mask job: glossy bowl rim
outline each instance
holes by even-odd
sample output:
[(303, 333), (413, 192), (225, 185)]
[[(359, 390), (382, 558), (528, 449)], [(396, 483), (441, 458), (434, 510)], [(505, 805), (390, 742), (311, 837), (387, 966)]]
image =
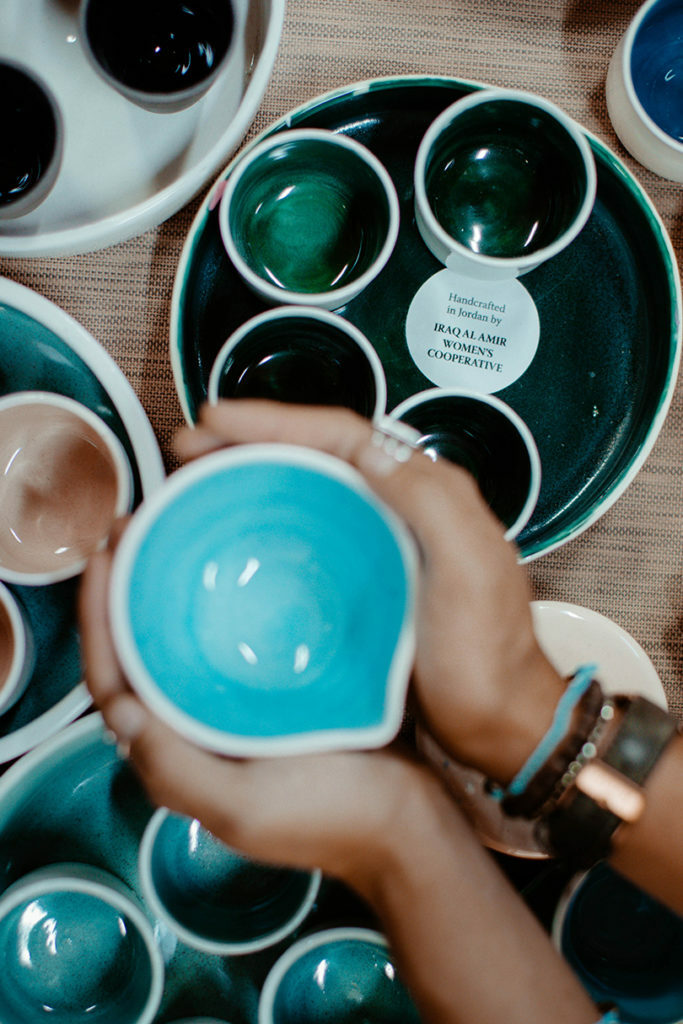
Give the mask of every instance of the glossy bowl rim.
[(384, 368), (374, 347), (364, 333), (352, 323), (337, 313), (320, 307), (293, 304), (280, 306), (265, 310), (253, 316), (236, 328), (223, 344), (217, 354), (212, 365), (209, 377), (207, 391), (207, 399), (210, 404), (215, 404), (222, 399), (217, 392), (223, 366), (228, 356), (244, 339), (252, 329), (273, 320), (292, 317), (308, 318), (331, 325), (349, 338), (358, 347), (368, 360), (375, 383), (376, 391), (375, 407), (372, 416), (373, 421), (385, 413), (387, 397), (387, 386)]
[[(387, 170), (373, 152), (355, 139), (326, 129), (308, 128), (290, 129), (260, 137), (255, 144), (242, 151), (226, 179), (218, 210), (220, 236), (228, 258), (248, 286), (268, 302), (275, 304), (293, 304), (314, 306), (332, 310), (341, 308), (365, 289), (381, 272), (387, 264), (394, 250), (398, 238), (400, 223), (400, 208), (396, 188)], [(293, 142), (318, 142), (327, 146), (346, 149), (355, 155), (376, 178), (386, 198), (388, 222), (386, 234), (379, 252), (367, 269), (355, 279), (344, 285), (315, 293), (301, 292), (280, 288), (258, 275), (242, 257), (233, 239), (229, 224), (230, 202), (241, 180), (257, 158), (288, 141)]]
[(321, 869), (300, 872), (309, 876), (308, 886), (297, 909), (286, 922), (256, 938), (240, 941), (236, 940), (224, 941), (208, 938), (186, 926), (173, 915), (158, 895), (151, 868), (153, 850), (160, 831), (165, 821), (170, 817), (189, 818), (162, 807), (156, 810), (147, 823), (140, 842), (138, 857), (138, 877), (144, 898), (156, 916), (160, 920), (187, 945), (206, 953), (218, 955), (247, 955), (273, 946), (292, 933), (305, 919), (312, 909), (318, 894), (322, 880)]
[[(168, 477), (166, 483), (142, 502), (125, 531), (115, 553), (109, 592), (109, 618), (115, 647), (132, 686), (146, 705), (171, 727), (203, 748), (231, 756), (270, 756), (345, 749), (372, 748), (384, 745), (394, 738), (400, 728), (415, 648), (415, 610), (418, 568), (417, 546), (410, 532), (398, 515), (376, 496), (359, 472), (341, 459), (315, 449), (284, 443), (249, 443), (211, 453), (183, 466)], [(149, 529), (164, 510), (197, 482), (223, 471), (245, 466), (272, 462), (315, 471), (332, 478), (351, 488), (383, 521), (394, 539), (401, 559), (406, 589), (406, 603), (398, 637), (387, 674), (382, 720), (374, 726), (309, 731), (281, 736), (251, 737), (206, 725), (179, 708), (156, 685), (137, 652), (128, 617), (128, 581), (139, 549)]]

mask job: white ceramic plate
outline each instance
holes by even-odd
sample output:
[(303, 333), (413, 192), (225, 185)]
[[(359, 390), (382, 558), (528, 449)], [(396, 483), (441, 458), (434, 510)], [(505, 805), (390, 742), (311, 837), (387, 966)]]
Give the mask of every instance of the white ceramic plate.
[[(0, 277), (0, 393), (36, 388), (55, 391), (82, 402), (110, 423), (128, 449), (138, 479), (139, 497), (149, 494), (163, 481), (165, 474), (161, 453), (149, 420), (125, 376), (103, 347), (77, 322), (57, 306), (23, 286)], [(33, 676), (24, 695), (16, 705), (0, 718), (0, 764), (18, 757), (80, 715), (90, 704), (90, 697), (83, 681), (73, 685), (68, 681), (78, 677), (79, 669), (71, 611), (77, 580), (48, 587), (18, 588), (40, 648)]]
[[(640, 694), (663, 708), (667, 707), (666, 695), (655, 668), (643, 648), (618, 624), (598, 613), (573, 604), (549, 601), (531, 603), (534, 627), (540, 645), (551, 662), (561, 675), (569, 675), (581, 664), (597, 664), (597, 673), (605, 693)], [(430, 736), (420, 731), (419, 744), (477, 830), (482, 841), (491, 848), (510, 855), (528, 858), (548, 858), (548, 850), (537, 841), (530, 821), (505, 817), (500, 808), (500, 804), (487, 793), (485, 776), (450, 759)]]
[(88, 64), (78, 37), (78, 0), (0, 0), (0, 58), (7, 56), (35, 68), (52, 88), (61, 107), (65, 123), (64, 159), (56, 184), (44, 202), (32, 212), (13, 220), (3, 221), (0, 230), (0, 256), (54, 255), (97, 249), (144, 232), (180, 210), (220, 168), (242, 140), (258, 108), (271, 73), (281, 36), (285, 0), (235, 0), (240, 42), (218, 80), (201, 100), (186, 110), (172, 114), (154, 114), (135, 106), (109, 87)]

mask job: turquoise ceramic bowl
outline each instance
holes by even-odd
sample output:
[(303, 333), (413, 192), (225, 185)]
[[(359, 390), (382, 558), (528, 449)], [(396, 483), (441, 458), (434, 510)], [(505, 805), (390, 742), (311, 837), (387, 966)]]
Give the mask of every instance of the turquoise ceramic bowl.
[(380, 1021), (384, 1024), (419, 1024), (419, 1017), (410, 997), (398, 976), (385, 939), (380, 933), (370, 929), (339, 927), (314, 933), (293, 944), (274, 964), (265, 981), (259, 1003), (258, 1024), (355, 1024), (362, 1021)]
[(355, 469), (328, 455), (297, 446), (245, 445), (212, 454), (179, 470), (136, 513), (117, 550), (112, 577), (111, 606), (113, 636), (124, 668), (141, 698), (166, 722), (198, 744), (235, 756), (267, 755), (336, 748), (380, 746), (392, 739), (400, 727), (414, 648), (415, 545), (403, 524), (375, 497)]
[(0, 952), (3, 968), (0, 984), (0, 1018), (4, 1024), (77, 1024), (93, 1020), (101, 1024), (147, 1024), (153, 1020), (161, 1000), (164, 974), (163, 959), (155, 943), (152, 927), (133, 896), (119, 880), (107, 872), (88, 865), (63, 863), (34, 871), (8, 888), (0, 900)]
[(210, 954), (227, 955), (249, 954), (276, 944), (295, 930), (312, 909), (321, 883), (321, 871), (305, 872), (259, 863), (243, 856), (216, 839), (195, 819), (173, 814), (162, 808), (152, 816), (143, 836), (139, 858), (140, 883), (146, 902), (158, 919), (162, 921), (187, 945)]

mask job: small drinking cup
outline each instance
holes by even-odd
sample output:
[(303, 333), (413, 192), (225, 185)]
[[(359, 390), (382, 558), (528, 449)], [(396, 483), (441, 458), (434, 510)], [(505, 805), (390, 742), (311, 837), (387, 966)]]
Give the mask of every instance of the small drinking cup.
[(0, 579), (14, 584), (45, 585), (72, 577), (82, 572), (88, 557), (106, 542), (114, 520), (130, 510), (133, 488), (131, 467), (120, 440), (96, 413), (74, 400), (52, 392), (28, 391), (14, 393), (0, 398), (0, 512), (4, 528), (0, 532)]
[(138, 106), (157, 113), (173, 113), (186, 108), (199, 100), (214, 83), (228, 61), (236, 41), (235, 12), (231, 0), (82, 0), (80, 11), (81, 39), (85, 53), (96, 72), (114, 89)]
[(3, 146), (0, 156), (0, 221), (16, 218), (31, 212), (44, 200), (54, 185), (61, 167), (64, 135), (63, 119), (56, 99), (49, 87), (34, 71), (8, 59), (1, 59), (0, 64), (0, 128)]
[(219, 210), (220, 231), (228, 256), (249, 287), (269, 304), (292, 303), (334, 309), (340, 309), (366, 288), (387, 264), (395, 245), (399, 226), (399, 205), (395, 187), (386, 169), (368, 149), (354, 139), (322, 129), (295, 129), (271, 135), (245, 152), (228, 177)]
[(419, 1024), (419, 1017), (410, 996), (399, 978), (385, 938), (378, 932), (371, 929), (338, 927), (310, 934), (289, 947), (275, 963), (266, 978), (259, 1001), (258, 1024), (322, 1024), (329, 1021), (335, 1024), (349, 1024), (361, 1020), (383, 1021), (387, 1024)]
[(466, 468), (477, 481), (483, 497), (506, 528), (506, 539), (511, 540), (518, 536), (532, 515), (540, 492), (541, 470), (540, 456), (532, 433), (516, 412), (496, 396), (476, 393), (454, 388), (433, 388), (419, 393), (405, 400), (391, 412), (390, 417), (412, 426), (419, 434), (418, 446), (434, 459), (443, 457)]
[(418, 230), (433, 256), (454, 272), (484, 280), (505, 280), (525, 274), (562, 251), (575, 239), (589, 218), (595, 200), (597, 175), (591, 147), (581, 129), (555, 105), (533, 94), (515, 90), (485, 89), (476, 91), (451, 105), (431, 124), (419, 146), (414, 171), (415, 211)]
[(162, 808), (152, 816), (143, 835), (139, 853), (139, 877), (144, 898), (155, 915), (187, 945), (210, 954), (229, 955), (249, 954), (276, 944), (294, 931), (312, 910), (321, 882), (320, 871), (305, 872), (259, 863), (241, 855), (212, 836), (197, 820), (174, 814)]
[(150, 922), (132, 892), (110, 873), (88, 865), (67, 863), (39, 869), (15, 882), (0, 896), (0, 952), (3, 968), (0, 984), (0, 1017), (4, 1024), (85, 1024), (94, 1019), (100, 1024), (151, 1024), (162, 998), (165, 965)]
[(29, 683), (35, 663), (35, 651), (32, 630), (26, 613), (18, 598), (5, 586), (0, 583), (0, 715), (4, 714), (18, 701), (25, 691)]
[(300, 404), (331, 405), (347, 407), (372, 420), (385, 412), (386, 380), (382, 364), (375, 350), (359, 329), (335, 313), (308, 307), (288, 306), (264, 312), (249, 320), (234, 332), (219, 351), (212, 368), (208, 384), (208, 398), (213, 404), (222, 398), (264, 398)]
[(558, 904), (552, 924), (553, 941), (595, 1001), (616, 1004), (623, 1024), (680, 1024), (683, 1019), (683, 920), (611, 868), (603, 861), (589, 871), (574, 878), (565, 891)]
[(683, 83), (681, 51), (681, 40), (683, 33), (683, 8), (678, 0), (648, 0), (638, 11), (618, 45), (610, 63), (606, 85), (607, 108), (614, 130), (624, 146), (639, 163), (663, 177), (678, 182), (683, 182)]

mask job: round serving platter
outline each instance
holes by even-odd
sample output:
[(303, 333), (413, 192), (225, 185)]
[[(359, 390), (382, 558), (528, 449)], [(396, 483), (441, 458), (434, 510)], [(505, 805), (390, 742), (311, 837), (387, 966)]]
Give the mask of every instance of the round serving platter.
[[(165, 474), (161, 455), (152, 427), (125, 376), (101, 345), (77, 322), (57, 306), (23, 286), (0, 277), (0, 395), (23, 390), (43, 390), (56, 392), (77, 400), (95, 412), (115, 431), (127, 450), (135, 481), (135, 505), (163, 481)], [(78, 578), (48, 586), (10, 587), (19, 597), (27, 611), (36, 644), (36, 665), (27, 690), (18, 702), (0, 717), (0, 765), (14, 759), (77, 717), (91, 704), (82, 676), (75, 608)]]
[[(533, 433), (541, 455), (543, 478), (537, 510), (517, 541), (522, 559), (529, 560), (553, 550), (583, 532), (618, 499), (643, 464), (663, 424), (676, 382), (681, 350), (681, 295), (677, 264), (667, 233), (650, 199), (618, 158), (598, 139), (587, 133), (598, 166), (598, 193), (589, 224), (567, 250), (521, 279), (539, 312), (540, 336), (536, 353), (523, 375), (496, 393), (523, 417)], [(288, 114), (259, 137), (292, 127), (317, 127), (342, 132), (362, 142), (381, 159), (394, 180), (402, 207), (399, 241), (385, 270), (363, 293), (339, 312), (366, 334), (381, 358), (387, 379), (389, 411), (410, 395), (433, 385), (412, 359), (406, 339), (406, 316), (416, 291), (442, 268), (426, 249), (417, 231), (413, 211), (412, 171), (417, 147), (429, 124), (446, 106), (482, 85), (450, 78), (414, 76), (373, 80), (329, 93)], [(266, 308), (236, 273), (223, 249), (218, 226), (217, 204), (234, 162), (221, 173), (195, 217), (179, 262), (172, 301), (170, 349), (176, 387), (187, 421), (193, 423), (206, 394), (211, 365), (223, 342), (242, 322)]]
[(146, 231), (177, 212), (213, 177), (241, 142), (258, 109), (273, 68), (282, 31), (285, 0), (234, 0), (239, 41), (230, 60), (208, 93), (187, 110), (163, 115), (140, 109), (109, 87), (89, 65), (79, 40), (78, 0), (2, 0), (0, 7), (0, 59), (6, 56), (35, 68), (51, 87), (61, 108), (65, 126), (64, 158), (57, 182), (45, 201), (34, 211), (16, 219), (3, 221), (0, 230), (0, 255), (20, 257), (52, 255), (86, 251), (110, 245)]
[[(71, 860), (108, 870), (131, 888), (144, 903), (137, 868), (138, 849), (144, 828), (154, 810), (133, 770), (108, 739), (99, 713), (91, 713), (73, 723), (10, 766), (0, 780), (0, 892), (23, 874), (48, 864)], [(164, 996), (154, 1024), (186, 1017), (216, 1017), (234, 1024), (256, 1024), (258, 992), (270, 967), (284, 949), (306, 931), (337, 923), (372, 925), (375, 920), (350, 891), (331, 880), (324, 880), (312, 912), (291, 936), (270, 948), (256, 953), (227, 957), (195, 951), (176, 938), (163, 924), (155, 922), (155, 935), (165, 960)]]

